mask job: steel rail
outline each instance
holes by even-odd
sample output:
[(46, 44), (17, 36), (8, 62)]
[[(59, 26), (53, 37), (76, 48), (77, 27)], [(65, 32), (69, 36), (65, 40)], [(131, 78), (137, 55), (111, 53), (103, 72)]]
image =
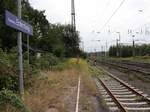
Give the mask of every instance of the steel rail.
[[(103, 77), (101, 80), (101, 77), (97, 77), (97, 79), (103, 88), (102, 90), (104, 93), (105, 94), (109, 95), (106, 98), (109, 96), (114, 103), (121, 112), (127, 112), (133, 109), (135, 111), (139, 111), (139, 110), (141, 111), (146, 110), (150, 110), (149, 104), (150, 106), (150, 100), (147, 95), (146, 95), (142, 92), (137, 89), (136, 89), (133, 87), (132, 87), (120, 79), (114, 76), (114, 75), (107, 71), (103, 68), (95, 66), (95, 68), (103, 70), (105, 74), (106, 75), (112, 79), (110, 79), (106, 77), (103, 81)], [(114, 92), (114, 88), (111, 89), (111, 86), (109, 89), (109, 81), (107, 79), (117, 82), (118, 82), (119, 85), (123, 85), (121, 86), (124, 87), (131, 93), (139, 98), (141, 99), (139, 99), (137, 99), (136, 102), (138, 102), (138, 101), (139, 100), (139, 103), (140, 102), (142, 103), (134, 104), (135, 105), (141, 104), (144, 102), (146, 103), (143, 103), (149, 107), (137, 108), (136, 107), (134, 108), (127, 107), (124, 105), (129, 104), (127, 103), (132, 104), (131, 102), (126, 103), (126, 104), (121, 102), (122, 100), (119, 99), (117, 95), (114, 95), (116, 94), (112, 92)], [(105, 82), (106, 80), (106, 84)], [(104, 96), (105, 98), (105, 95)]]
[[(129, 67), (127, 67), (129, 65), (124, 66), (117, 63), (113, 63), (113, 62), (102, 62), (103, 63), (132, 71), (138, 72), (146, 75), (150, 75), (150, 72), (147, 72), (143, 70), (135, 69), (135, 65), (134, 68), (129, 68)], [(100, 62), (101, 63), (101, 62)]]
[(102, 68), (101, 68), (106, 74), (107, 72), (107, 75), (111, 77), (126, 87), (130, 90), (135, 94), (139, 96), (145, 101), (150, 104), (150, 99), (149, 99), (145, 96), (140, 93), (134, 89), (132, 88), (123, 81), (118, 78), (114, 76), (110, 73), (104, 69)]
[(127, 111), (123, 106), (117, 99), (111, 92), (107, 87), (103, 81), (99, 78), (98, 79), (102, 85), (111, 97), (116, 104), (119, 108), (121, 112), (127, 112)]

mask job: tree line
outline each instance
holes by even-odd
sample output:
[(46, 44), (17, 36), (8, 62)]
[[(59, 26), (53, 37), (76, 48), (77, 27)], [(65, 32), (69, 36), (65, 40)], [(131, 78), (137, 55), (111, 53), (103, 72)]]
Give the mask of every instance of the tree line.
[(110, 47), (109, 52), (109, 56), (113, 57), (117, 57), (117, 53), (117, 51), (119, 55), (118, 56), (120, 57), (124, 57), (139, 56), (149, 56), (150, 54), (150, 44), (144, 44), (142, 45), (129, 46), (127, 45), (113, 46)]
[[(33, 49), (52, 53), (58, 57), (62, 56), (67, 57), (74, 57), (78, 51), (79, 52), (80, 52), (79, 47), (79, 40), (80, 42), (79, 36), (79, 32), (73, 30), (71, 25), (67, 24), (55, 24), (51, 23), (47, 20), (45, 15), (45, 11), (40, 11), (36, 9), (35, 9), (25, 0), (23, 0), (22, 3), (22, 19), (26, 21), (32, 25), (33, 27), (33, 32), (34, 32), (32, 37), (30, 37), (30, 45)], [(3, 51), (9, 52), (12, 48), (17, 46), (17, 31), (6, 26), (4, 20), (5, 22), (5, 10), (7, 10), (11, 12), (16, 15), (17, 15), (17, 0), (11, 1), (13, 0), (1, 0), (0, 3), (0, 49), (1, 47)], [(27, 40), (25, 34), (23, 34), (23, 43), (25, 44)], [(24, 50), (25, 51), (26, 51), (25, 47)]]

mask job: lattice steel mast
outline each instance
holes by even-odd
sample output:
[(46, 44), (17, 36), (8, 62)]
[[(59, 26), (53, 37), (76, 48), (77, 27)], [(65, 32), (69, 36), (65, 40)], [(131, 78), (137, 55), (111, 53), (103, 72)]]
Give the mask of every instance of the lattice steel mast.
[(71, 0), (71, 24), (74, 31), (76, 31), (76, 25), (75, 12), (75, 5), (74, 0)]

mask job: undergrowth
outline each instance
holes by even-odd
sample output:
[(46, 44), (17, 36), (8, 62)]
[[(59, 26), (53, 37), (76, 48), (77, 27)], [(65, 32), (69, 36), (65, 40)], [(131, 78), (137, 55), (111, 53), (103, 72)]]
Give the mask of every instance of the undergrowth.
[(0, 110), (3, 112), (3, 111), (6, 112), (30, 112), (26, 107), (23, 102), (18, 95), (14, 94), (13, 92), (9, 90), (4, 89), (0, 91)]

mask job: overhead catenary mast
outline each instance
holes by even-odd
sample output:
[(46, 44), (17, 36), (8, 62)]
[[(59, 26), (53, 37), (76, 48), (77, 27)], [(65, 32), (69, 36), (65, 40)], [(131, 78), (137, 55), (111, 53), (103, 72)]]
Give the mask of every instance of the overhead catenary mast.
[[(71, 0), (71, 25), (73, 33), (73, 37), (77, 36), (76, 35), (76, 25), (75, 12), (75, 4), (74, 0)], [(79, 63), (79, 51), (77, 49), (75, 50), (77, 57), (77, 63)], [(79, 44), (78, 46), (74, 46), (77, 47), (79, 50)]]
[(74, 31), (76, 31), (76, 25), (75, 12), (75, 4), (74, 0), (71, 0), (71, 24)]

